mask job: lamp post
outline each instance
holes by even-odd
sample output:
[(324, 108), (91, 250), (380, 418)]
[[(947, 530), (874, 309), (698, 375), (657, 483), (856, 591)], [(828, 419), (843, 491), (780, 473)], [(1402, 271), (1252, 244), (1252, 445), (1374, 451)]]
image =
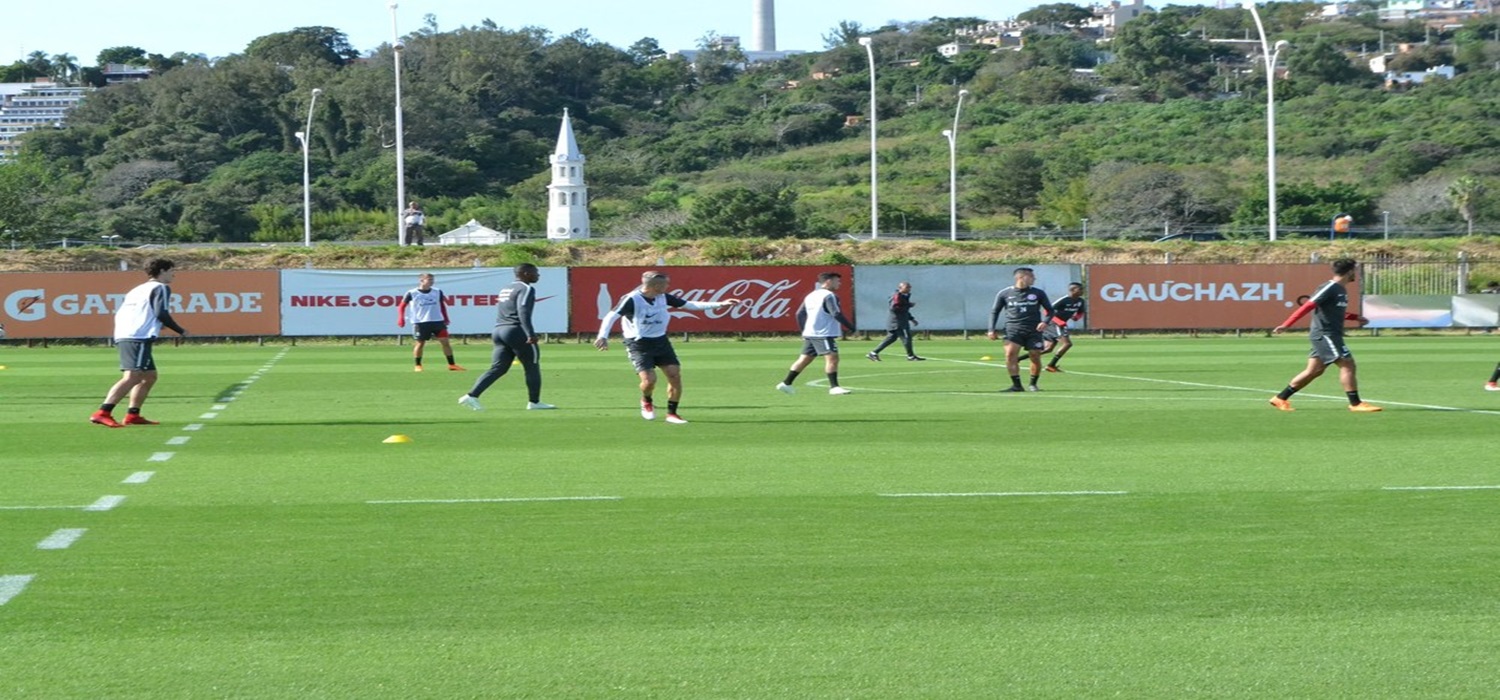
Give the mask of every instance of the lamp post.
[(306, 127), (304, 131), (294, 133), (301, 145), (303, 160), (304, 246), (311, 246), (311, 234), (310, 177), (310, 145), (312, 117), (317, 98), (323, 91), (315, 87), (311, 92), (311, 98), (308, 110)]
[(398, 245), (407, 245), (401, 212), (407, 207), (404, 172), (404, 130), (401, 94), (401, 56), (404, 46), (400, 41), (397, 25), (397, 1), (390, 0), (388, 7), (391, 14), (395, 89), (394, 96), (396, 176), (397, 197), (396, 218)]
[(959, 118), (964, 98), (970, 93), (967, 89), (959, 90), (952, 130), (946, 130), (941, 133), (948, 139), (950, 162), (950, 241), (957, 241), (957, 207), (956, 184), (956, 146)]
[(1087, 240), (1087, 230), (1088, 218), (1082, 218), (1081, 221), (1082, 236), (1082, 240)]
[(1275, 66), (1282, 51), (1291, 45), (1285, 41), (1277, 41), (1273, 48), (1269, 45), (1263, 23), (1253, 0), (1247, 0), (1242, 6), (1251, 12), (1258, 31), (1265, 67), (1267, 90), (1266, 118), (1267, 124), (1267, 170), (1268, 192), (1268, 235), (1270, 241), (1277, 241), (1276, 163), (1274, 93)]
[(1389, 240), (1390, 229), (1389, 226), (1389, 221), (1390, 211), (1382, 211), (1383, 223), (1383, 234), (1384, 240)]
[(857, 42), (865, 48), (869, 64), (870, 82), (869, 122), (870, 128), (870, 148), (871, 228), (871, 239), (878, 238), (878, 206), (877, 125), (878, 121), (876, 107), (876, 66), (873, 52), (872, 39), (868, 37), (860, 37)]

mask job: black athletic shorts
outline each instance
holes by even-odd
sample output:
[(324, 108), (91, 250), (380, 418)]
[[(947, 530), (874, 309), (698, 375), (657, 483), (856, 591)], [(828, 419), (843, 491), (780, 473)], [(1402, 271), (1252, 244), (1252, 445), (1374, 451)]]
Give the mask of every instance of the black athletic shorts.
[(831, 337), (808, 337), (804, 336), (804, 344), (801, 355), (818, 356), (838, 353), (837, 338)]
[(663, 336), (658, 338), (626, 339), (625, 344), (629, 358), (637, 372), (644, 372), (653, 370), (657, 367), (679, 365), (681, 364), (670, 341), (667, 337)]
[(1325, 365), (1333, 364), (1338, 360), (1344, 358), (1352, 358), (1352, 354), (1347, 347), (1342, 336), (1319, 336), (1311, 339), (1312, 349), (1309, 355), (1318, 359)]
[(1041, 350), (1045, 348), (1046, 342), (1043, 333), (1034, 330), (1030, 331), (1014, 330), (1006, 329), (1004, 336), (1004, 340), (1018, 345), (1022, 348), (1028, 350)]
[(435, 338), (445, 338), (449, 337), (446, 323), (441, 321), (433, 322), (420, 322), (413, 324), (413, 337), (418, 341), (426, 341)]

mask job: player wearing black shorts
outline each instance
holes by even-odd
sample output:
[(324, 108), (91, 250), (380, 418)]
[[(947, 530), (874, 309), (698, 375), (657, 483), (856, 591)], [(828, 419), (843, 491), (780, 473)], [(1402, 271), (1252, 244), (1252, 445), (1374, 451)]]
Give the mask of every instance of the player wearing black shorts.
[(1057, 365), (1073, 345), (1068, 328), (1068, 323), (1083, 316), (1086, 303), (1083, 297), (1083, 288), (1081, 283), (1069, 283), (1067, 296), (1053, 302), (1054, 317), (1043, 334), (1047, 344), (1044, 353), (1049, 352), (1055, 353), (1045, 368), (1049, 372), (1063, 372)]
[[(108, 391), (103, 403), (90, 417), (90, 422), (112, 428), (128, 425), (157, 425), (141, 415), (141, 408), (158, 376), (153, 354), (153, 346), (163, 327), (170, 328), (185, 337), (186, 332), (170, 315), (171, 291), (169, 286), (175, 277), (174, 262), (166, 259), (154, 259), (147, 264), (146, 272), (151, 279), (127, 292), (117, 309), (114, 320), (114, 339), (119, 351), (120, 369), (124, 374)], [(123, 422), (115, 421), (111, 410), (128, 395), (128, 413)]]
[(1361, 401), (1358, 392), (1355, 361), (1344, 340), (1343, 334), (1345, 321), (1356, 321), (1361, 327), (1369, 322), (1364, 316), (1347, 312), (1348, 300), (1346, 285), (1357, 280), (1357, 264), (1353, 259), (1336, 259), (1332, 264), (1333, 277), (1315, 292), (1285, 320), (1273, 330), (1273, 334), (1280, 334), (1305, 315), (1312, 314), (1309, 336), (1312, 348), (1306, 368), (1294, 377), (1284, 389), (1269, 401), (1272, 406), (1283, 411), (1292, 411), (1290, 397), (1323, 374), (1329, 364), (1338, 365), (1340, 380), (1349, 402), (1349, 410), (1355, 412), (1379, 412), (1383, 408)]
[(667, 334), (672, 309), (696, 311), (725, 308), (740, 303), (737, 298), (710, 302), (689, 301), (667, 292), (669, 280), (667, 274), (656, 271), (643, 272), (641, 287), (623, 296), (603, 320), (594, 344), (601, 351), (608, 350), (608, 338), (616, 321), (620, 319), (627, 353), (640, 380), (641, 401), (640, 406), (641, 416), (647, 421), (655, 419), (653, 394), (657, 381), (657, 367), (668, 377), (668, 410), (665, 421), (672, 424), (688, 423), (678, 413), (682, 390), (680, 362)]
[[(987, 337), (993, 341), (1000, 337), (997, 327), (1002, 314), (1005, 320), (1003, 332), (1007, 371), (1012, 381), (1012, 387), (1002, 390), (1008, 392), (1039, 391), (1037, 384), (1041, 371), (1041, 354), (1047, 343), (1042, 334), (1053, 316), (1053, 308), (1045, 292), (1034, 286), (1035, 274), (1031, 268), (1021, 267), (1014, 270), (1014, 284), (997, 293), (992, 309)], [(1028, 352), (1030, 359), (1030, 384), (1023, 389), (1020, 379), (1019, 356), (1022, 348)]]
[(447, 329), (450, 322), (447, 310), (450, 301), (441, 290), (433, 286), (435, 279), (431, 273), (419, 274), (419, 286), (405, 293), (398, 305), (398, 327), (404, 327), (409, 319), (412, 324), (414, 341), (413, 356), (415, 372), (423, 371), (423, 356), (426, 341), (436, 338), (440, 343), (450, 371), (465, 371), (463, 367), (456, 364)]

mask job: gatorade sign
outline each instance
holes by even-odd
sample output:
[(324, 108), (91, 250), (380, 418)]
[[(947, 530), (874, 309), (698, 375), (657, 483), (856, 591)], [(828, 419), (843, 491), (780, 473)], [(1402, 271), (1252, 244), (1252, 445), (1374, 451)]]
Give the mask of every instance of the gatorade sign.
[[(149, 279), (142, 271), (121, 272), (55, 273), (25, 273), (0, 275), (0, 321), (5, 322), (9, 338), (49, 338), (110, 337), (113, 332), (113, 316), (126, 292)], [(201, 271), (179, 268), (173, 282), (170, 311), (176, 321), (194, 335), (246, 336), (280, 334), (278, 273), (274, 271)]]

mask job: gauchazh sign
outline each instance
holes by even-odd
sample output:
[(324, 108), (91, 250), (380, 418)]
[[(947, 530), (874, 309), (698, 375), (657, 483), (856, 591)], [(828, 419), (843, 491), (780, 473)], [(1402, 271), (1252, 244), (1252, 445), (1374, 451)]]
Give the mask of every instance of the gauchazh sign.
[[(1333, 274), (1327, 264), (1233, 265), (1172, 265), (1089, 265), (1090, 327), (1100, 329), (1163, 329), (1274, 328)], [(1358, 283), (1349, 286), (1351, 311), (1358, 312)]]

